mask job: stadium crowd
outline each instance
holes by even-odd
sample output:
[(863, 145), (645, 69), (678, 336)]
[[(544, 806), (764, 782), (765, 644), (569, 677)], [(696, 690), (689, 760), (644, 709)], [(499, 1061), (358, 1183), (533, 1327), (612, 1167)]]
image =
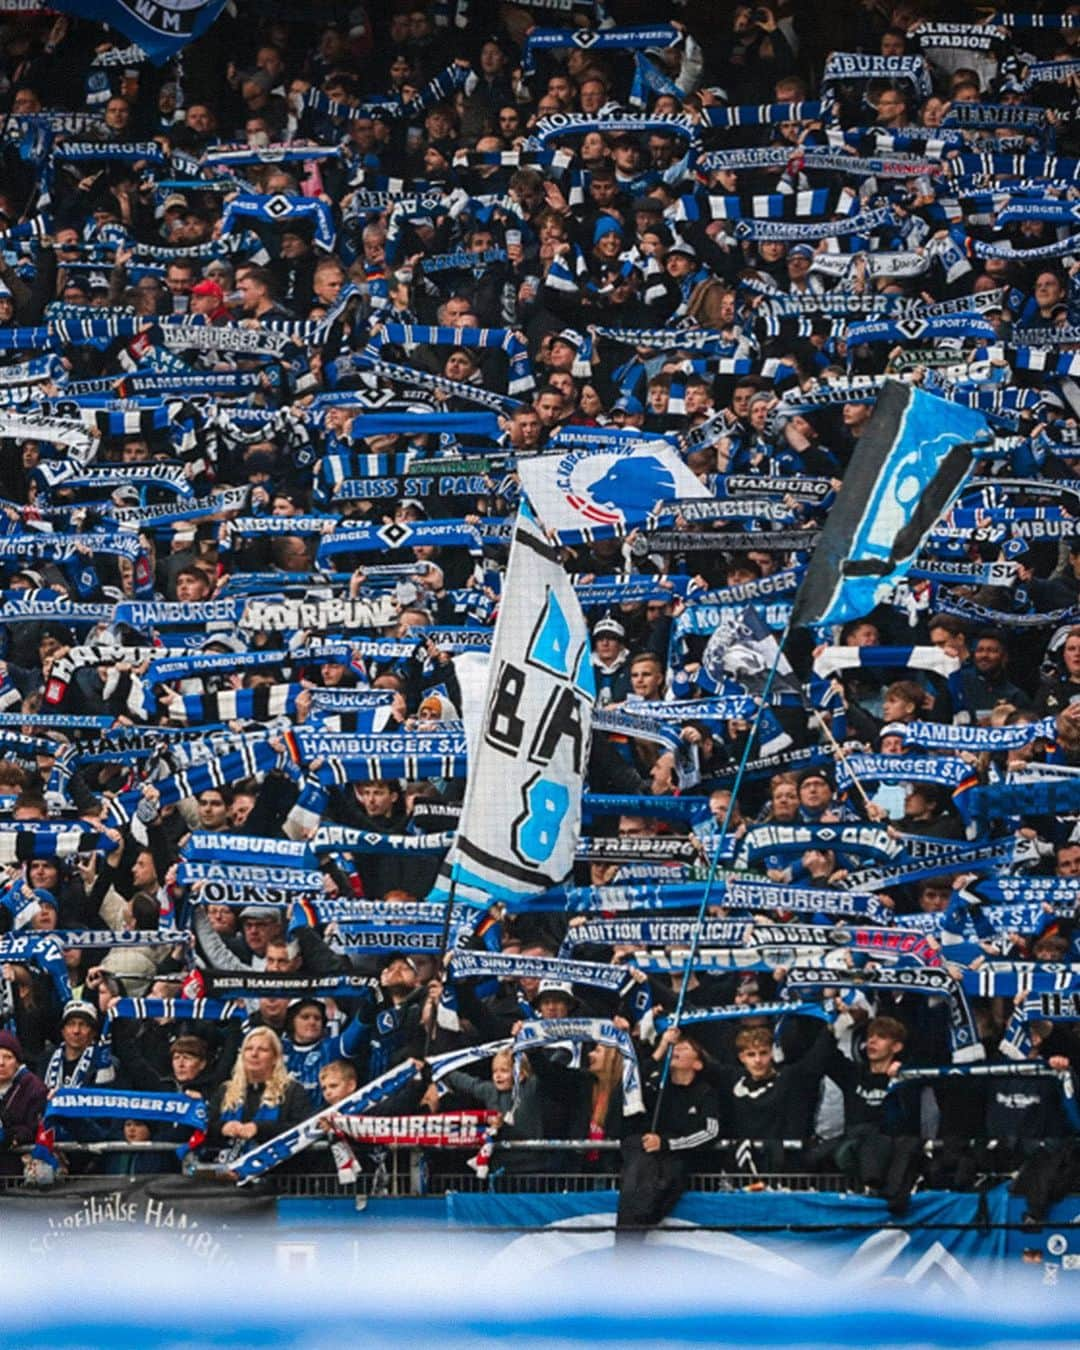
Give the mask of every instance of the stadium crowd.
[[(965, 1187), (1016, 1172), (1034, 1223), (1073, 1182), (1080, 873), (1080, 450), (1078, 109), (1080, 4), (995, 14), (934, 0), (643, 5), (631, 0), (290, 5), (239, 1), (165, 67), (101, 24), (0, 1), (0, 568), (0, 1175), (177, 1170), (198, 1158), (242, 1177), (247, 1156), (314, 1119), (347, 1178), (403, 1116), (436, 1167), (460, 1169), (464, 1136), (485, 1176), (623, 1171), (622, 1224), (650, 1224), (670, 1208), (692, 1171), (725, 1171), (749, 1186), (774, 1173), (836, 1171), (902, 1213), (913, 1185)], [(545, 890), (466, 902), (443, 882), (466, 791), (466, 730), (479, 724), (524, 477), (532, 508), (587, 622), (595, 696), (573, 870)], [(984, 427), (971, 480), (935, 525), (906, 577), (843, 622), (789, 626), (794, 596), (885, 390), (901, 385)], [(518, 829), (515, 785), (469, 806)], [(100, 1141), (175, 1143), (175, 1152), (64, 1150)], [(272, 1162), (318, 1171), (332, 1155), (287, 1146)], [(490, 714), (511, 735), (518, 712), (504, 682)]]

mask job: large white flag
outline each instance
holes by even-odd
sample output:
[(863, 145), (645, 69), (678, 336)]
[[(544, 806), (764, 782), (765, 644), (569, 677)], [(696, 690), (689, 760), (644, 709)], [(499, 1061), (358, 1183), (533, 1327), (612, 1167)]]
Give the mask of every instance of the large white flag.
[(453, 884), (455, 901), (487, 905), (496, 900), (536, 894), (563, 882), (571, 870), (580, 830), (581, 802), (588, 753), (595, 688), (588, 629), (569, 577), (524, 503), (516, 521), (508, 569), (493, 641), (482, 722), (470, 747), (468, 783), (457, 837), (431, 899), (446, 900)]
[(634, 527), (643, 525), (660, 503), (689, 498), (707, 498), (713, 495), (665, 441), (642, 439), (587, 448), (574, 446), (561, 452), (520, 459), (518, 468), (522, 486), (539, 519), (563, 541), (571, 544), (590, 538), (624, 534)]

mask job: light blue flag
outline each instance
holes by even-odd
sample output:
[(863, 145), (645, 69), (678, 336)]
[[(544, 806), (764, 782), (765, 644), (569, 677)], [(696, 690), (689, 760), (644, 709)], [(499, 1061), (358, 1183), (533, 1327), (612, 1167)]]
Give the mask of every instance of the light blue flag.
[(859, 440), (840, 491), (814, 551), (792, 615), (792, 626), (841, 622), (868, 614), (907, 573), (934, 525), (954, 502), (974, 466), (973, 444), (988, 433), (983, 413), (922, 392), (913, 386), (890, 380), (886, 382), (867, 428)]

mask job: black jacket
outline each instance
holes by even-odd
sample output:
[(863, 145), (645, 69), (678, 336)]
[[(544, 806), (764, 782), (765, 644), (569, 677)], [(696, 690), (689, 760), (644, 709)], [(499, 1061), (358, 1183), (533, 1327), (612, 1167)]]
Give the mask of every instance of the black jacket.
[[(702, 1073), (698, 1073), (690, 1084), (680, 1085), (668, 1080), (664, 1092), (656, 1129), (661, 1138), (661, 1151), (681, 1153), (709, 1148), (720, 1135), (720, 1107), (714, 1087)], [(648, 1075), (645, 1091), (646, 1112), (625, 1118), (626, 1135), (651, 1132), (651, 1124), (662, 1071), (657, 1064)]]
[[(299, 1082), (291, 1078), (273, 1119), (256, 1121), (256, 1135), (250, 1141), (244, 1141), (246, 1147), (258, 1146), (300, 1123), (311, 1114), (311, 1106), (307, 1093)], [(226, 1087), (223, 1083), (214, 1094), (210, 1107), (210, 1119), (207, 1142), (212, 1147), (222, 1147), (235, 1142), (221, 1134), (222, 1121), (222, 1105)], [(248, 1086), (239, 1120), (245, 1124), (254, 1121), (262, 1102), (263, 1086)]]
[(752, 1139), (808, 1138), (816, 1100), (817, 1085), (831, 1060), (835, 1044), (830, 1030), (825, 1028), (806, 1055), (793, 1064), (786, 1064), (765, 1080), (752, 1080), (740, 1068), (717, 1071), (716, 1078), (726, 1126), (734, 1137)]

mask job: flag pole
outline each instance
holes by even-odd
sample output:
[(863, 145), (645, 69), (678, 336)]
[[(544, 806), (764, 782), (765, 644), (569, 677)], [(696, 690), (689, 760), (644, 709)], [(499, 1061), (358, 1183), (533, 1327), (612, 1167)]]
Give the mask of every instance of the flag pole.
[(848, 766), (848, 753), (836, 738), (825, 718), (822, 710), (812, 708), (808, 701), (804, 698), (803, 706), (805, 710), (816, 718), (818, 725), (839, 761), (843, 763), (851, 779), (852, 783), (867, 809), (868, 815), (872, 820), (871, 809), (872, 804), (867, 793), (860, 780)]
[[(717, 839), (693, 931), (690, 950), (683, 968), (681, 984), (670, 1028), (677, 1033), (684, 1009), (689, 980), (699, 947), (705, 917), (714, 887), (720, 859), (737, 803), (737, 797), (782, 658), (784, 648), (792, 627), (790, 616), (780, 639), (760, 697), (759, 705), (753, 719), (737, 768), (729, 800)], [(673, 1044), (669, 1044), (663, 1059), (660, 1081), (650, 1127), (650, 1133), (656, 1133), (669, 1076)]]
[[(448, 974), (448, 947), (457, 883), (456, 866), (451, 869), (451, 873), (447, 899), (444, 907), (443, 920), (440, 941), (440, 985), (445, 984)], [(425, 1030), (424, 1061), (428, 1058), (435, 1033), (442, 994), (432, 1011), (432, 1016)]]

